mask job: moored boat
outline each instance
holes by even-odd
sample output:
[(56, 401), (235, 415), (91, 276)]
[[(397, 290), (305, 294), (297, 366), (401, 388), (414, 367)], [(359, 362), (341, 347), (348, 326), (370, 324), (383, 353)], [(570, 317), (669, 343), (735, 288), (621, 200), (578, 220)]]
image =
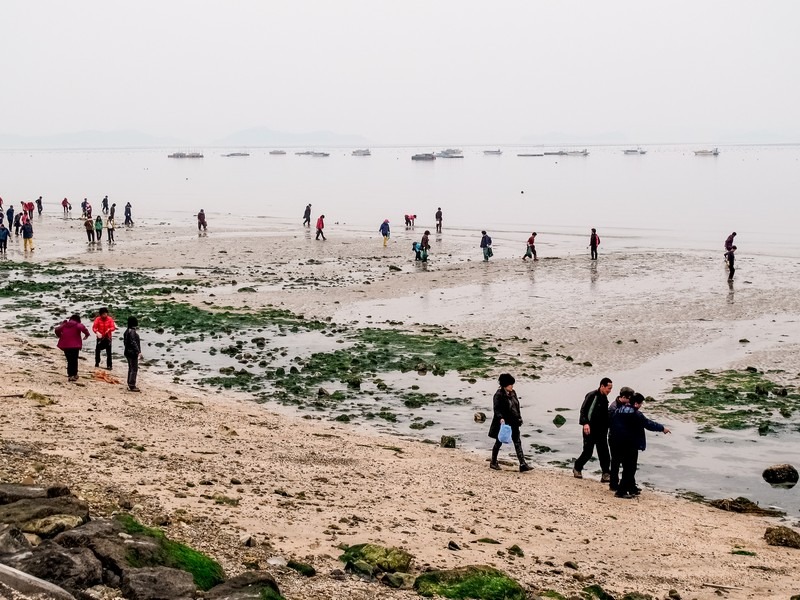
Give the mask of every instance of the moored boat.
[(420, 153), (418, 154), (412, 155), (411, 159), (421, 161), (433, 161), (437, 157), (432, 153)]
[(313, 157), (327, 157), (331, 154), (324, 152), (315, 152), (317, 151), (311, 153), (312, 158)]
[(642, 155), (646, 154), (647, 151), (639, 147), (640, 148), (632, 149), (624, 149), (623, 152), (626, 155)]
[(578, 150), (572, 151), (567, 151), (566, 154), (568, 156), (588, 156), (589, 154), (588, 150), (586, 149), (582, 149), (584, 150), (576, 151)]
[(718, 148), (714, 148), (713, 150), (705, 150), (707, 149), (693, 151), (696, 156), (718, 156), (719, 152)]
[(568, 152), (561, 150), (557, 151), (544, 152), (543, 154), (546, 156), (565, 156)]
[(246, 157), (251, 155), (249, 153), (239, 152), (234, 152), (232, 153), (224, 154), (221, 156), (226, 157)]
[(286, 155), (286, 152), (283, 150), (272, 150), (268, 153), (271, 155)]
[(351, 155), (354, 156), (371, 156), (371, 151), (368, 149), (357, 149), (352, 151)]
[(168, 157), (171, 158), (186, 158), (187, 154), (183, 152), (174, 152), (176, 153), (169, 154)]
[(520, 157), (542, 157), (545, 155), (542, 153), (518, 153), (517, 156)]
[(485, 155), (502, 155), (502, 150), (498, 149), (494, 150), (484, 150), (483, 153)]

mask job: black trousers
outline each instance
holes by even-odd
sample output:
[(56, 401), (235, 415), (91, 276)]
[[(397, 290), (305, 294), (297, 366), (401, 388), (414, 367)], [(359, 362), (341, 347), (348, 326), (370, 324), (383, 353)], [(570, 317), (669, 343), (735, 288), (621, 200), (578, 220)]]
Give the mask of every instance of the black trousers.
[(629, 445), (620, 449), (620, 455), (622, 470), (622, 475), (618, 489), (618, 493), (633, 493), (637, 487), (635, 477), (638, 465), (638, 448), (634, 445)]
[(78, 360), (80, 349), (78, 348), (73, 348), (71, 349), (63, 349), (66, 358), (67, 364), (67, 373), (68, 377), (77, 377), (78, 373)]
[(590, 246), (591, 255), (591, 259), (596, 260), (598, 257), (597, 250), (597, 246)]
[(303, 224), (303, 226), (306, 226), (310, 227), (310, 216), (308, 217), (304, 217)]
[(111, 243), (115, 242), (114, 241), (114, 229), (107, 229), (108, 242)]
[(125, 357), (128, 363), (128, 367), (127, 384), (130, 389), (135, 388), (137, 379), (138, 371), (138, 355), (130, 356), (126, 355)]
[(323, 230), (318, 228), (316, 231), (316, 239), (318, 240), (320, 237), (321, 236), (324, 241), (326, 239), (324, 234)]
[(733, 264), (729, 264), (729, 274), (728, 279), (731, 280), (734, 278), (735, 268)]
[[(527, 464), (525, 459), (520, 437), (520, 431), (518, 426), (512, 426), (512, 440), (518, 459), (520, 466), (526, 465)], [(497, 463), (499, 452), (503, 444), (497, 439), (492, 450), (492, 464)]]
[(112, 368), (111, 339), (107, 338), (102, 338), (97, 341), (95, 352), (95, 367), (99, 367), (100, 363), (101, 353), (104, 349), (106, 353), (106, 363), (109, 370)]
[(0, 240), (0, 251), (5, 252), (6, 252), (7, 248), (7, 239), (3, 239), (5, 240)]
[(585, 465), (593, 455), (594, 449), (596, 447), (599, 462), (603, 473), (609, 473), (610, 459), (607, 437), (608, 433), (606, 429), (599, 431), (592, 429), (589, 435), (583, 434), (583, 451), (575, 463), (574, 468), (578, 471), (582, 471)]
[(610, 487), (614, 488), (618, 488), (619, 484), (619, 477), (621, 462), (619, 444), (614, 442), (613, 438), (609, 437), (610, 463)]

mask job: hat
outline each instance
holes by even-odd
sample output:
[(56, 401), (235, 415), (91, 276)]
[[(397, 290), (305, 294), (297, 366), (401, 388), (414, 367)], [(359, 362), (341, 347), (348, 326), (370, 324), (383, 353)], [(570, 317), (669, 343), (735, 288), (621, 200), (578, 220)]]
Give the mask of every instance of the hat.
[(634, 396), (634, 390), (628, 386), (624, 386), (620, 389), (619, 393), (619, 397), (620, 396), (630, 399)]
[(507, 373), (504, 373), (499, 376), (499, 385), (504, 388), (515, 383), (515, 378), (511, 375)]

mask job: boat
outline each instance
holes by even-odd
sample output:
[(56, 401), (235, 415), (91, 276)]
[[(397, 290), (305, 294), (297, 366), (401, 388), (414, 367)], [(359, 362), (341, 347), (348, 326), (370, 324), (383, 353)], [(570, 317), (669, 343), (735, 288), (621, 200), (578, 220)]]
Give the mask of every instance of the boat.
[(283, 150), (272, 150), (268, 153), (271, 155), (284, 155), (287, 153)]
[(357, 149), (352, 151), (351, 155), (354, 156), (371, 156), (371, 151), (368, 149)]
[(518, 153), (517, 156), (520, 157), (542, 157), (545, 155), (542, 153)]
[(463, 158), (463, 151), (460, 149), (449, 148), (436, 153), (435, 152), (435, 156), (439, 158)]
[(485, 155), (500, 155), (502, 154), (502, 150), (498, 149), (494, 150), (484, 150), (483, 153)]
[(718, 156), (719, 152), (718, 148), (714, 148), (713, 150), (697, 150), (693, 153), (697, 156)]
[(546, 156), (563, 156), (567, 155), (567, 151), (559, 150), (561, 151), (556, 151), (544, 152), (543, 154)]
[(196, 152), (185, 153), (183, 152), (176, 152), (168, 155), (169, 158), (202, 158), (204, 157), (202, 153)]
[(313, 152), (312, 151), (311, 156), (316, 157), (327, 157), (331, 154), (324, 152)]
[(647, 151), (642, 149), (639, 147), (640, 148), (632, 149), (624, 149), (623, 152), (626, 155), (642, 155), (646, 154)]
[(586, 149), (582, 149), (584, 150), (576, 151), (578, 150), (572, 151), (568, 151), (567, 150), (566, 155), (571, 156), (588, 156), (589, 154), (588, 150)]
[(204, 157), (202, 153), (196, 152), (191, 152), (186, 155), (187, 158), (202, 158)]
[(302, 155), (300, 156), (306, 155), (310, 156), (314, 154), (312, 151), (303, 151), (301, 152), (296, 152), (295, 155)]
[(245, 157), (250, 156), (249, 153), (239, 152), (235, 152), (231, 153), (221, 155), (224, 157)]
[(437, 157), (432, 153), (420, 153), (418, 154), (412, 155), (411, 159), (421, 161), (433, 161)]

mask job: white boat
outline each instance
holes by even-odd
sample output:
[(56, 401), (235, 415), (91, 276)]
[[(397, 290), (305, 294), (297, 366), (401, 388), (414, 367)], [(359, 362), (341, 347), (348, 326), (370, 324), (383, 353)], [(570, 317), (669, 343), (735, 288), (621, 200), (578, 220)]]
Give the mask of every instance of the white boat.
[(435, 155), (432, 153), (421, 153), (412, 155), (411, 159), (421, 161), (432, 161), (436, 159)]
[(327, 157), (331, 154), (324, 152), (313, 152), (312, 151), (311, 156), (316, 157)]
[(542, 157), (545, 155), (542, 153), (518, 153), (517, 156), (520, 157)]
[(502, 155), (502, 150), (498, 149), (494, 150), (484, 150), (483, 153), (485, 155)]
[(566, 154), (568, 156), (588, 156), (589, 154), (588, 150), (586, 149), (582, 149), (584, 150), (576, 151), (578, 150), (572, 151), (567, 151)]
[(202, 158), (205, 156), (201, 153), (197, 152), (191, 152), (186, 155), (187, 158)]
[(693, 153), (697, 156), (718, 156), (719, 152), (718, 148), (714, 148), (713, 150), (697, 150)]
[(239, 152), (234, 152), (232, 153), (224, 154), (221, 156), (226, 157), (246, 157), (251, 155), (249, 153)]
[(285, 155), (286, 153), (285, 151), (281, 150), (272, 150), (268, 153), (271, 155)]
[(306, 155), (310, 156), (314, 154), (314, 152), (310, 151), (304, 151), (300, 152), (296, 152), (295, 155), (299, 155), (303, 156)]
[(635, 148), (637, 149), (626, 149), (622, 151), (626, 155), (642, 155), (646, 154), (647, 151), (640, 148)]
[(168, 157), (171, 158), (186, 158), (187, 154), (183, 152), (174, 152), (176, 153), (169, 154)]
[(560, 151), (554, 151), (544, 152), (543, 154), (546, 156), (563, 156), (567, 155), (567, 152), (563, 150), (558, 150)]
[(351, 155), (354, 156), (371, 156), (371, 153), (369, 149), (357, 149), (352, 151)]
[(461, 149), (455, 149), (450, 148), (443, 150), (434, 154), (437, 158), (463, 158), (463, 154)]

